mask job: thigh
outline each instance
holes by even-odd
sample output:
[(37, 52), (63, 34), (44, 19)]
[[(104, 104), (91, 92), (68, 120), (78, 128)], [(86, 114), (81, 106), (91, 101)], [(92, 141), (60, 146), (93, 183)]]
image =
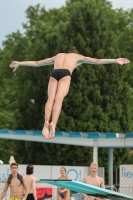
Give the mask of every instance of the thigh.
[(62, 198), (58, 192), (57, 196), (57, 200), (62, 200)]
[(58, 85), (58, 81), (55, 79), (51, 77), (50, 76), (48, 87), (48, 97), (55, 98), (57, 90)]
[(70, 200), (70, 193), (68, 191), (66, 194), (65, 192), (64, 200)]
[(64, 98), (67, 94), (69, 90), (71, 79), (71, 77), (69, 76), (65, 76), (67, 77), (63, 77), (63, 78), (59, 80), (56, 94), (56, 98), (61, 97), (63, 97)]

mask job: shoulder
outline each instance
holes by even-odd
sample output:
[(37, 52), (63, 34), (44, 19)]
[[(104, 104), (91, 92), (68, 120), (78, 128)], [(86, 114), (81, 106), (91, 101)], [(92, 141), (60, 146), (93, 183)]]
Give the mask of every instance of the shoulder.
[(78, 54), (76, 54), (78, 64), (80, 65), (80, 64), (84, 63), (86, 57), (82, 55)]
[(70, 179), (67, 175), (66, 178), (66, 180), (69, 180)]
[(32, 180), (35, 181), (36, 181), (36, 179), (33, 175), (32, 177)]
[(100, 179), (103, 180), (103, 178), (99, 176), (96, 176)]
[(5, 183), (6, 184), (8, 184), (8, 180), (9, 178), (10, 177), (6, 178)]
[(7, 177), (6, 182), (9, 184), (11, 184), (12, 176), (12, 174), (11, 174)]
[(23, 183), (24, 182), (28, 181), (27, 180), (27, 176), (26, 175), (22, 176)]
[(56, 57), (57, 56), (52, 56), (54, 57), (48, 58), (50, 62), (52, 62), (53, 63)]
[(52, 57), (55, 61), (56, 57), (57, 59), (60, 58), (66, 54), (64, 53), (59, 53)]
[(82, 182), (86, 183), (86, 181), (89, 177), (90, 176), (85, 176), (87, 177), (84, 177)]
[(98, 176), (99, 179), (102, 183), (104, 180), (102, 177)]

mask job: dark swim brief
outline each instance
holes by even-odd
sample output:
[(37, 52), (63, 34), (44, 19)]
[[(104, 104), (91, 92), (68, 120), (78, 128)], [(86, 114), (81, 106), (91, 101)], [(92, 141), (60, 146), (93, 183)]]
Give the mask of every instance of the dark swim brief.
[(29, 193), (31, 194), (28, 194), (26, 200), (35, 200), (33, 193)]
[(61, 189), (65, 189), (63, 188), (58, 188), (58, 192), (61, 198), (64, 199), (66, 193), (70, 192), (67, 190), (64, 192), (60, 192)]
[(64, 199), (64, 193), (59, 193), (61, 198)]
[(71, 74), (69, 70), (67, 69), (55, 69), (51, 72), (50, 76), (54, 78), (58, 81), (64, 77), (66, 76), (70, 76), (71, 78)]

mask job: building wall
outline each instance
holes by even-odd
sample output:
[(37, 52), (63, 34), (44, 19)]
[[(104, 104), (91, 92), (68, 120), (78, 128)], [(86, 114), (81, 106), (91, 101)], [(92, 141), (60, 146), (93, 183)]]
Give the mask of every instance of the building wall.
[(133, 165), (120, 165), (120, 189), (119, 189), (121, 193), (122, 193), (126, 194), (131, 195), (133, 196)]

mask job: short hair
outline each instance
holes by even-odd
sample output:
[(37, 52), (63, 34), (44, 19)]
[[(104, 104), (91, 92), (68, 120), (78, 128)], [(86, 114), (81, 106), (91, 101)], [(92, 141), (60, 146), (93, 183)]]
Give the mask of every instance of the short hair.
[(94, 162), (93, 161), (90, 165), (91, 168), (92, 165), (98, 167), (98, 164)]
[(17, 166), (18, 168), (18, 164), (16, 163), (11, 163), (10, 168), (13, 166)]
[(26, 174), (31, 175), (29, 174), (33, 174), (33, 171), (34, 167), (30, 164), (31, 165), (27, 165), (26, 170)]
[(60, 169), (64, 169), (66, 173), (66, 168), (65, 167), (61, 167)]

